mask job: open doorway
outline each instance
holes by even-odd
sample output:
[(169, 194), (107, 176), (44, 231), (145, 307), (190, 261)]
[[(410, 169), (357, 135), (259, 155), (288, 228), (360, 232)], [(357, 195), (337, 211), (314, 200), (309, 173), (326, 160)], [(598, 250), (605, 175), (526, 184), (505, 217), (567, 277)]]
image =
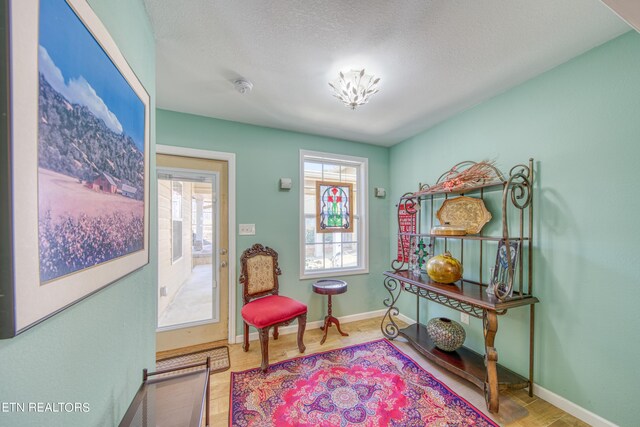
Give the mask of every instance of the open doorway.
[(227, 193), (228, 165), (226, 161), (222, 161), (171, 155), (157, 154), (158, 226), (158, 320), (157, 350), (161, 351), (226, 339), (229, 335), (228, 322), (228, 197)]
[(159, 246), (163, 254), (159, 259), (158, 329), (176, 328), (206, 322), (217, 321), (219, 316), (218, 274), (214, 269), (214, 256), (217, 252), (217, 221), (219, 217), (215, 195), (217, 191), (217, 174), (180, 172), (158, 169), (159, 228)]

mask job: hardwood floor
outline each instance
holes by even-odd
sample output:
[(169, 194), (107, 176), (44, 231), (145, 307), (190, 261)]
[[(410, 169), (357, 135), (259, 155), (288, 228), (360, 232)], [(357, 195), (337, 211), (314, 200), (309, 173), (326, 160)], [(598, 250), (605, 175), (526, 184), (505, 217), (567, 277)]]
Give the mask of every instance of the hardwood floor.
[[(498, 415), (489, 414), (486, 408), (482, 392), (472, 384), (427, 361), (408, 344), (399, 338), (393, 341), (396, 346), (457, 393), (493, 419), (502, 426), (525, 427), (582, 427), (588, 425), (547, 402), (535, 396), (530, 398), (525, 390), (509, 391), (500, 394), (500, 411)], [(227, 426), (229, 413), (230, 372), (260, 367), (260, 349), (258, 341), (251, 341), (249, 352), (244, 353), (240, 344), (229, 345), (231, 370), (211, 375), (211, 390), (210, 413), (212, 427)], [(378, 339), (383, 337), (380, 328), (381, 319), (377, 318), (344, 324), (343, 330), (350, 335), (342, 338), (332, 326), (324, 345), (319, 345), (323, 332), (319, 329), (305, 331), (306, 355)], [(299, 356), (296, 343), (296, 334), (281, 335), (276, 342), (271, 338), (269, 345), (270, 364), (276, 362)], [(208, 343), (201, 346), (197, 346), (156, 354), (159, 359), (182, 353), (192, 352), (212, 344)], [(217, 342), (221, 345), (227, 342)]]

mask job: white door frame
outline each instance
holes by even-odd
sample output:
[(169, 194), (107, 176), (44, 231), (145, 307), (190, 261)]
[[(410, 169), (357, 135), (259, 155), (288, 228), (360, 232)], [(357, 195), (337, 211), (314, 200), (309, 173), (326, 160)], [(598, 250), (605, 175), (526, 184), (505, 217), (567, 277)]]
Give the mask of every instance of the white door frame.
[(236, 236), (235, 232), (236, 224), (236, 157), (235, 153), (222, 152), (163, 145), (156, 145), (156, 154), (163, 154), (206, 159), (228, 161), (228, 240), (229, 244), (228, 253), (228, 297), (229, 301), (228, 316), (228, 340), (229, 344), (235, 344), (236, 340), (236, 271)]

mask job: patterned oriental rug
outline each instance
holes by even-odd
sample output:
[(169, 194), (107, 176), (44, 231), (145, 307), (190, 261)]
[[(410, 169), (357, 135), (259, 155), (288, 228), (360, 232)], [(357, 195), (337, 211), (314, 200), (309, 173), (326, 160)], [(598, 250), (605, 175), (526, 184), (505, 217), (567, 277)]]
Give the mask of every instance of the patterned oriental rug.
[(259, 368), (231, 374), (230, 425), (243, 427), (260, 426), (284, 427), (289, 426), (328, 427), (439, 426), (498, 426), (494, 422), (421, 367), (387, 340), (383, 339), (371, 342), (318, 354), (296, 358), (271, 365), (267, 373), (262, 373)]

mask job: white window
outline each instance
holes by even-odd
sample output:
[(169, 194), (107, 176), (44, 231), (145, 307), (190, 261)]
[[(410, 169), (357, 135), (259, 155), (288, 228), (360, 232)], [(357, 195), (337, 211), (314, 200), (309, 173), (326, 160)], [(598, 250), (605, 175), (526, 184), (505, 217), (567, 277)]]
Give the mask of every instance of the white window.
[[(300, 203), (301, 209), (300, 240), (300, 264), (301, 278), (309, 278), (368, 273), (368, 233), (367, 216), (368, 212), (367, 190), (368, 186), (367, 173), (368, 160), (364, 158), (300, 150), (300, 181), (303, 185)], [(349, 220), (353, 222), (353, 231), (346, 233), (337, 232), (329, 233), (317, 233), (316, 182), (348, 183), (352, 185), (352, 205)]]

